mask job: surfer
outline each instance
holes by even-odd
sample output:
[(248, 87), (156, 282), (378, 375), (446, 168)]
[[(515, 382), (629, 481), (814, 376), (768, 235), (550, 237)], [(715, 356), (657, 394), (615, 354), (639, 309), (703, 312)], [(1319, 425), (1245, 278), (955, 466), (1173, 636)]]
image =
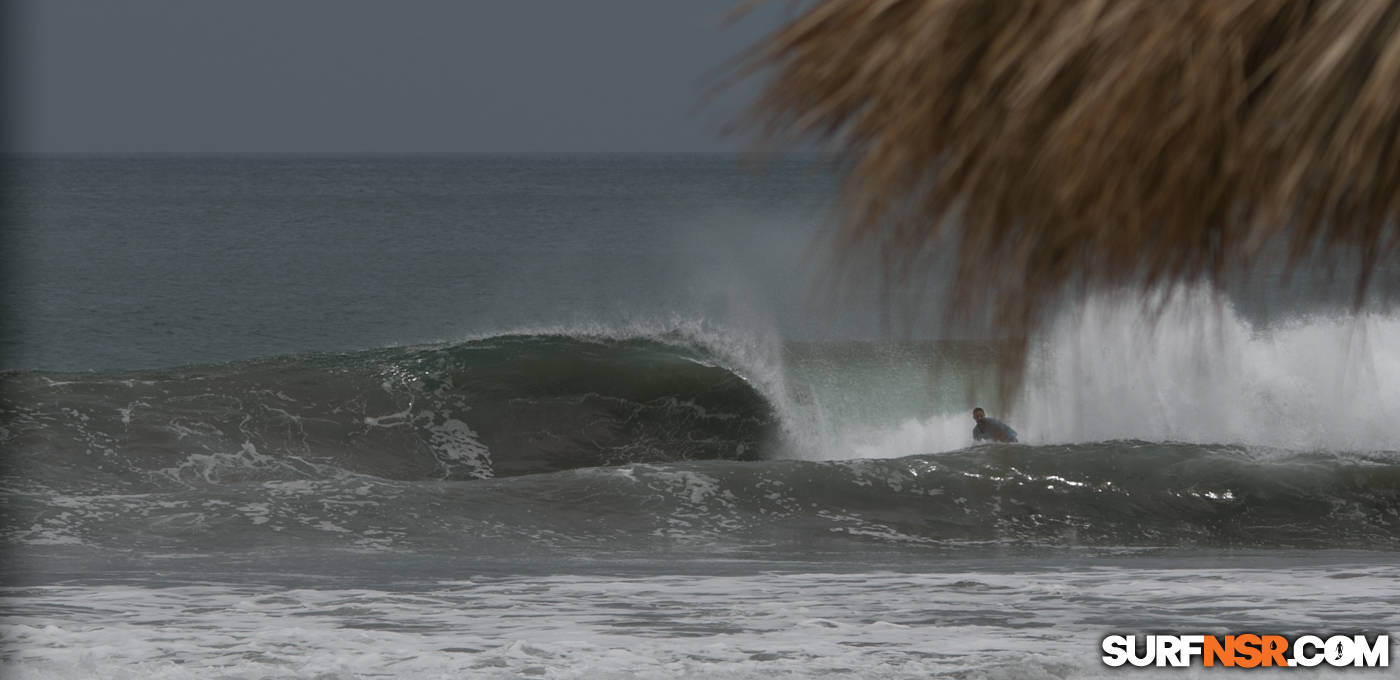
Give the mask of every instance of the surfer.
[(973, 430), (974, 441), (988, 440), (998, 442), (1008, 442), (1013, 443), (1017, 442), (1016, 432), (1009, 426), (998, 420), (986, 417), (984, 409), (977, 407), (973, 411), (973, 417), (977, 424)]

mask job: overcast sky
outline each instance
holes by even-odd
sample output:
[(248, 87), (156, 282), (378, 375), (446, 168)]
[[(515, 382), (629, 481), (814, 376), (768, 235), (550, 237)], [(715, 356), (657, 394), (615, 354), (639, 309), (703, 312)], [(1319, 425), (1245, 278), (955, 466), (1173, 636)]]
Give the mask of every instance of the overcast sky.
[(20, 150), (48, 152), (449, 151), (709, 151), (738, 149), (742, 141), (722, 138), (718, 130), (742, 97), (697, 113), (701, 77), (775, 26), (782, 1), (728, 28), (723, 21), (737, 0), (37, 0), (23, 0), (6, 15), (15, 44), (11, 135)]

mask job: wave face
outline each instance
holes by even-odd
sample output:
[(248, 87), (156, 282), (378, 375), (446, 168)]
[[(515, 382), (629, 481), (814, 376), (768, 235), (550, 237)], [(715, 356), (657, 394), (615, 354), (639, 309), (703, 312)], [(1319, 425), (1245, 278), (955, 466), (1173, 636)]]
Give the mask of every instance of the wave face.
[(199, 483), (303, 479), (358, 473), (392, 480), (477, 479), (626, 463), (702, 459), (754, 460), (775, 429), (773, 412), (756, 390), (735, 372), (722, 367), (704, 349), (682, 342), (549, 336), (502, 336), (443, 347), (376, 350), (350, 354), (298, 356), (172, 371), (96, 375), (24, 373), (5, 376), (3, 445), (12, 469), (24, 469), (24, 481), (55, 489), (157, 490)]

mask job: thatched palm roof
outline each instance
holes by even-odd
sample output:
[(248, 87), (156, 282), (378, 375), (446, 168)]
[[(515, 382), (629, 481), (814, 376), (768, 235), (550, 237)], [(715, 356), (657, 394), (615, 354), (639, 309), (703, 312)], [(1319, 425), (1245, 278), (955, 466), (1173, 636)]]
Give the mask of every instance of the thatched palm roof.
[(876, 252), (887, 275), (912, 280), (928, 266), (933, 243), (956, 249), (950, 321), (990, 308), (1003, 338), (1020, 343), (1039, 321), (1036, 310), (1067, 291), (1120, 287), (1142, 291), (1168, 283), (1215, 280), (1249, 268), (1266, 246), (1284, 248), (1293, 260), (1357, 256), (1356, 289), (1363, 292), (1376, 265), (1396, 253), (1400, 212), (1400, 0), (824, 0), (805, 5), (792, 21), (731, 64), (731, 77), (770, 77), (752, 114), (764, 133), (828, 140), (850, 155), (836, 253)]

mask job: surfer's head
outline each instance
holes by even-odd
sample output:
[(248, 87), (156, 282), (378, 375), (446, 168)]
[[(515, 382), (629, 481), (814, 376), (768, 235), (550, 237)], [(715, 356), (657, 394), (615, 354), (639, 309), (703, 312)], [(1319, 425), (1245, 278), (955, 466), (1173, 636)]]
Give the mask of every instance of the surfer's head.
[(980, 423), (985, 419), (985, 413), (982, 407), (975, 407), (972, 413), (974, 420)]

